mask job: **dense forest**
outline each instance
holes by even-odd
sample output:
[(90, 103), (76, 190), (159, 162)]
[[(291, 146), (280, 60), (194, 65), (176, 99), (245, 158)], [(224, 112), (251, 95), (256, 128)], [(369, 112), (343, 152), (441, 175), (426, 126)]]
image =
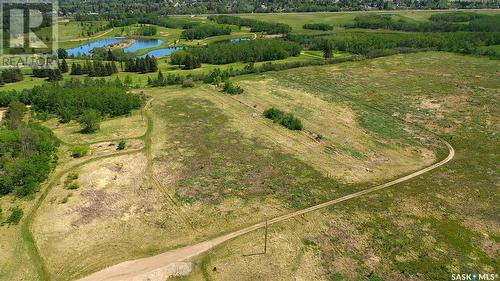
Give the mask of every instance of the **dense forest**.
[(291, 56), (297, 56), (300, 54), (301, 48), (299, 44), (292, 42), (279, 39), (265, 40), (259, 40), (247, 41), (243, 41), (232, 43), (211, 44), (206, 47), (193, 48), (177, 52), (172, 55), (172, 60), (173, 64), (183, 64), (185, 54), (189, 53), (197, 57), (200, 62), (214, 64), (224, 64), (241, 61), (242, 62), (251, 62), (266, 61), (284, 59)]
[(289, 25), (281, 23), (273, 23), (261, 21), (260, 20), (248, 19), (234, 16), (222, 15), (216, 16), (208, 16), (209, 19), (220, 24), (227, 24), (234, 25), (242, 27), (243, 26), (251, 28), (250, 32), (265, 32), (268, 34), (286, 34), (291, 32), (291, 28)]
[(460, 9), (483, 8), (500, 8), (500, 4), (497, 0), (469, 1), (431, 0), (427, 1), (415, 0), (390, 0), (386, 1), (374, 0), (316, 0), (310, 1), (288, 0), (280, 0), (252, 1), (248, 0), (238, 1), (223, 0), (215, 1), (204, 1), (186, 0), (166, 2), (162, 1), (146, 0), (110, 0), (106, 1), (98, 0), (92, 0), (86, 1), (83, 5), (80, 0), (60, 0), (61, 12), (65, 15), (90, 15), (92, 12), (94, 17), (107, 14), (121, 14), (125, 15), (148, 14), (214, 14), (237, 13), (264, 13), (336, 11), (371, 10), (423, 9), (446, 9), (455, 8)]
[(289, 35), (286, 39), (294, 41), (314, 50), (323, 50), (325, 45), (325, 41), (331, 42), (333, 49), (358, 54), (369, 56), (376, 56), (384, 54), (384, 50), (397, 49), (395, 48), (406, 49), (423, 50), (425, 49), (454, 52), (468, 54), (474, 54), (490, 56), (496, 55), (487, 51), (482, 51), (481, 47), (500, 44), (500, 32), (463, 32), (421, 33), (390, 33), (376, 32), (372, 33), (362, 32), (351, 32), (336, 36), (323, 36), (319, 37), (300, 35)]
[(27, 110), (26, 106), (14, 98), (9, 104), (9, 108), (5, 119), (0, 126), (0, 196), (12, 193), (22, 197), (34, 193), (37, 189), (39, 184), (47, 179), (50, 172), (55, 166), (57, 159), (55, 153), (58, 145), (58, 141), (50, 130), (41, 126), (34, 122), (26, 122), (23, 120)]
[(126, 87), (118, 80), (110, 82), (100, 79), (93, 79), (87, 78), (83, 80), (75, 79), (66, 80), (63, 84), (55, 83), (47, 83), (29, 90), (17, 91), (0, 92), (0, 106), (5, 106), (18, 99), (26, 105), (32, 105), (32, 109), (38, 114), (42, 115), (51, 114), (58, 116), (61, 122), (68, 122), (72, 120), (77, 120), (85, 110), (91, 109), (97, 111), (102, 117), (125, 115), (140, 107), (142, 101), (141, 97), (127, 92)]
[(213, 36), (226, 35), (230, 34), (231, 32), (231, 28), (227, 26), (214, 24), (205, 24), (203, 25), (195, 26), (195, 27), (185, 30), (182, 32), (181, 37), (182, 38), (189, 40), (198, 39), (202, 39)]

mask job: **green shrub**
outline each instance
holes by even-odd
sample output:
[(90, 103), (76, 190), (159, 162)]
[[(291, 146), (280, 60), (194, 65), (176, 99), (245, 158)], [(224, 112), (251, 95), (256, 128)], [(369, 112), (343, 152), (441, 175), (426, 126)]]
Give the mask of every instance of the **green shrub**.
[(71, 152), (72, 157), (76, 158), (80, 158), (87, 155), (89, 151), (89, 147), (85, 145), (76, 145), (72, 147)]
[(296, 117), (291, 113), (286, 113), (274, 107), (272, 107), (264, 111), (263, 115), (267, 118), (273, 120), (273, 122), (278, 123), (283, 126), (291, 130), (302, 130), (303, 126), (301, 120)]
[(101, 117), (98, 111), (97, 111), (93, 109), (89, 109), (84, 111), (82, 115), (80, 117), (79, 121), (82, 126), (82, 132), (85, 133), (92, 133), (98, 130), (99, 130), (100, 126)]
[(75, 190), (79, 188), (80, 186), (78, 182), (76, 181), (74, 181), (72, 182), (67, 185), (67, 189), (71, 190)]
[(264, 111), (263, 115), (267, 118), (272, 120), (275, 122), (277, 122), (283, 117), (284, 113), (284, 112), (274, 107), (272, 107)]
[(120, 140), (117, 147), (117, 150), (124, 150), (126, 148), (126, 144), (125, 140)]
[(225, 92), (231, 95), (235, 95), (242, 94), (244, 91), (244, 89), (237, 85), (235, 85), (228, 81), (226, 81), (224, 85), (223, 92)]
[(18, 207), (14, 207), (16, 208), (12, 208), (10, 216), (7, 218), (6, 223), (14, 225), (17, 225), (20, 221), (24, 213), (22, 209)]
[(303, 126), (301, 120), (296, 117), (292, 114), (290, 113), (286, 113), (280, 121), (279, 124), (291, 130), (302, 130), (303, 128)]

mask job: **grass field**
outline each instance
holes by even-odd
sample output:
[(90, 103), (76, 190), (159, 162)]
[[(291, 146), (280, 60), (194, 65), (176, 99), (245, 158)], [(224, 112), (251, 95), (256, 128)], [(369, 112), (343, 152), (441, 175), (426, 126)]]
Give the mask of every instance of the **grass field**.
[[(244, 95), (236, 97), (224, 95), (215, 86), (204, 85), (189, 89), (174, 87), (140, 91), (152, 96), (143, 119), (138, 111), (131, 116), (108, 120), (102, 124), (102, 130), (94, 135), (81, 135), (74, 123), (59, 125), (53, 120), (46, 122), (64, 142), (60, 152), (60, 164), (49, 184), (49, 189), (32, 222), (33, 238), (43, 259), (44, 271), (53, 280), (65, 280), (81, 276), (117, 262), (149, 255), (205, 239), (281, 214), (353, 192), (369, 185), (408, 173), (436, 161), (438, 150), (430, 136), (424, 147), (415, 143), (411, 131), (398, 138), (375, 131), (360, 122), (360, 109), (354, 104), (341, 101), (324, 101), (321, 89), (304, 89), (286, 84), (291, 82), (279, 77), (277, 73), (269, 75), (274, 79), (264, 79), (260, 76), (241, 77), (238, 81), (247, 91)], [(278, 127), (259, 115), (270, 104), (291, 111), (303, 119), (307, 131), (297, 133)], [(69, 157), (69, 148), (76, 143), (89, 144), (92, 153), (79, 160)], [(127, 139), (127, 150), (122, 153), (116, 152), (116, 142), (122, 138)], [(319, 134), (325, 137), (318, 143), (313, 137)], [(78, 174), (77, 180), (69, 176), (69, 171)], [(14, 276), (19, 276), (20, 272), (14, 269)]]
[[(200, 258), (192, 280), (229, 280), (237, 274), (241, 280), (259, 279), (288, 280), (294, 278), (316, 280), (449, 280), (452, 273), (471, 272), (498, 273), (498, 241), (500, 226), (495, 218), (498, 208), (498, 175), (496, 151), (498, 146), (498, 72), (500, 68), (498, 62), (443, 53), (421, 53), (396, 56), (334, 66), (312, 68), (308, 71), (294, 70), (277, 73), (274, 77), (302, 89), (313, 89), (327, 100), (346, 99), (366, 103), (425, 127), (445, 137), (458, 150), (456, 159), (438, 170), (386, 191), (378, 193), (271, 227), (269, 237), (268, 254), (245, 257), (241, 254), (262, 252), (263, 232), (257, 232), (237, 239)], [(318, 90), (318, 83), (305, 83), (313, 75), (322, 80), (325, 88)], [(465, 73), (461, 71), (465, 66), (469, 71)]]
[[(157, 78), (157, 73), (142, 74), (121, 72), (103, 79), (132, 78), (132, 92), (149, 96), (145, 107), (126, 116), (104, 120), (96, 134), (81, 134), (78, 122), (60, 124), (55, 118), (43, 122), (62, 142), (58, 152), (58, 166), (37, 194), (25, 199), (8, 196), (0, 196), (0, 223), (5, 221), (12, 208), (19, 206), (24, 210), (23, 220), (17, 225), (0, 225), (0, 280), (71, 280), (123, 261), (152, 255), (212, 238), (265, 220), (355, 192), (414, 172), (443, 159), (448, 151), (439, 138), (445, 139), (453, 145), (457, 154), (453, 161), (434, 171), (389, 189), (273, 225), (269, 230), (268, 254), (242, 256), (262, 252), (263, 232), (257, 231), (231, 241), (196, 259), (191, 275), (172, 280), (271, 280), (450, 280), (453, 273), (498, 273), (500, 252), (499, 193), (500, 163), (498, 159), (500, 113), (498, 101), (500, 90), (500, 64), (498, 60), (440, 52), (421, 52), (380, 58), (233, 77), (230, 81), (244, 89), (244, 94), (229, 96), (213, 85), (196, 82), (193, 88), (174, 86), (147, 88), (147, 78)], [(292, 25), (293, 33), (315, 34), (324, 32), (301, 29), (304, 23), (328, 23), (336, 26), (325, 37), (339, 36), (360, 12), (333, 13), (253, 14), (244, 17)], [(95, 32), (91, 37), (81, 37), (81, 26), (73, 22), (59, 22), (59, 47), (67, 48), (108, 37), (134, 36), (137, 25)], [(205, 64), (192, 71), (168, 64), (169, 57), (161, 57), (158, 65), (163, 74), (186, 75), (205, 74), (215, 69), (243, 69), (247, 64), (241, 62), (224, 65)], [(305, 128), (301, 131), (291, 131), (263, 117), (262, 112), (273, 106), (301, 118)], [(180, 41), (181, 45), (198, 46), (239, 37), (260, 37), (246, 28), (236, 29), (231, 35), (210, 37), (202, 40)], [(374, 11), (409, 21), (426, 21), (435, 11)], [(2, 85), (0, 91), (30, 89), (46, 81), (26, 75), (24, 81)], [(157, 37), (165, 42), (154, 49), (165, 48), (178, 39), (182, 30), (159, 27)], [(278, 64), (322, 59), (323, 52), (306, 49), (298, 56), (272, 62)], [(76, 144), (88, 147), (90, 153), (80, 158), (72, 158), (71, 151)], [(92, 31), (105, 22), (92, 22), (86, 27)], [(349, 53), (334, 52), (337, 58), (351, 57)], [(119, 140), (127, 142), (124, 150), (117, 150)], [(500, 53), (499, 45), (484, 47)], [(498, 14), (498, 10), (480, 10), (487, 14)], [(393, 32), (380, 30), (356, 30), (360, 32)], [(63, 74), (65, 79), (86, 77)], [(206, 16), (196, 16), (193, 20), (206, 21)]]

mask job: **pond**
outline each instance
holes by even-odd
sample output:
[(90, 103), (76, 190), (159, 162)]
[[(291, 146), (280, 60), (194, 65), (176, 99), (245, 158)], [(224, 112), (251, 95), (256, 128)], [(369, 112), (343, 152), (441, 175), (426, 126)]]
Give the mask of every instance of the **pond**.
[(151, 57), (159, 57), (169, 55), (174, 52), (180, 50), (184, 48), (182, 47), (168, 47), (170, 48), (165, 48), (151, 51), (144, 55), (140, 56), (142, 58), (146, 57), (148, 55)]
[[(120, 38), (116, 37), (114, 38), (109, 38), (103, 39), (90, 43), (85, 44), (78, 47), (67, 49), (68, 55), (77, 57), (78, 56), (91, 56), (91, 51), (96, 48), (99, 48), (126, 41), (128, 38)], [(134, 43), (123, 49), (127, 53), (132, 53), (144, 49), (157, 47), (163, 44), (163, 40), (157, 39), (135, 39)]]
[(163, 40), (157, 39), (136, 39), (134, 43), (123, 50), (127, 53), (131, 53), (144, 49), (157, 47), (163, 44)]
[(98, 48), (104, 47), (109, 45), (118, 43), (122, 42), (126, 40), (125, 38), (107, 38), (105, 39), (99, 40), (94, 42), (85, 44), (78, 47), (67, 49), (68, 55), (71, 56), (81, 56), (85, 55), (90, 56), (93, 49)]

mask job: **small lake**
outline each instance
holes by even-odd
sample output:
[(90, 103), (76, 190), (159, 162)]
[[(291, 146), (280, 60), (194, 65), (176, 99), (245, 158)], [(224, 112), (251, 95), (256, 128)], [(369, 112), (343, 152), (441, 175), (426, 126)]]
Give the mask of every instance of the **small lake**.
[(85, 55), (90, 56), (93, 49), (98, 48), (104, 47), (109, 45), (118, 43), (122, 42), (126, 40), (125, 38), (107, 38), (105, 39), (99, 40), (94, 42), (82, 45), (78, 47), (67, 49), (67, 51), (69, 56), (81, 56)]
[(151, 57), (159, 57), (169, 55), (174, 52), (183, 49), (183, 47), (171, 47), (167, 48), (161, 49), (151, 51), (144, 55), (140, 56), (142, 58), (146, 57), (148, 55)]
[(163, 40), (157, 39), (136, 39), (134, 43), (123, 50), (127, 53), (131, 53), (144, 49), (157, 47), (163, 44)]
[[(129, 40), (126, 38), (105, 38), (107, 39), (102, 39), (94, 42), (85, 44), (78, 47), (67, 49), (68, 55), (77, 57), (78, 56), (90, 56), (92, 55), (91, 51), (96, 48), (100, 48)], [(163, 44), (163, 40), (157, 39), (135, 39), (135, 42), (129, 46), (123, 49), (127, 53), (132, 53), (144, 49), (157, 47)]]

